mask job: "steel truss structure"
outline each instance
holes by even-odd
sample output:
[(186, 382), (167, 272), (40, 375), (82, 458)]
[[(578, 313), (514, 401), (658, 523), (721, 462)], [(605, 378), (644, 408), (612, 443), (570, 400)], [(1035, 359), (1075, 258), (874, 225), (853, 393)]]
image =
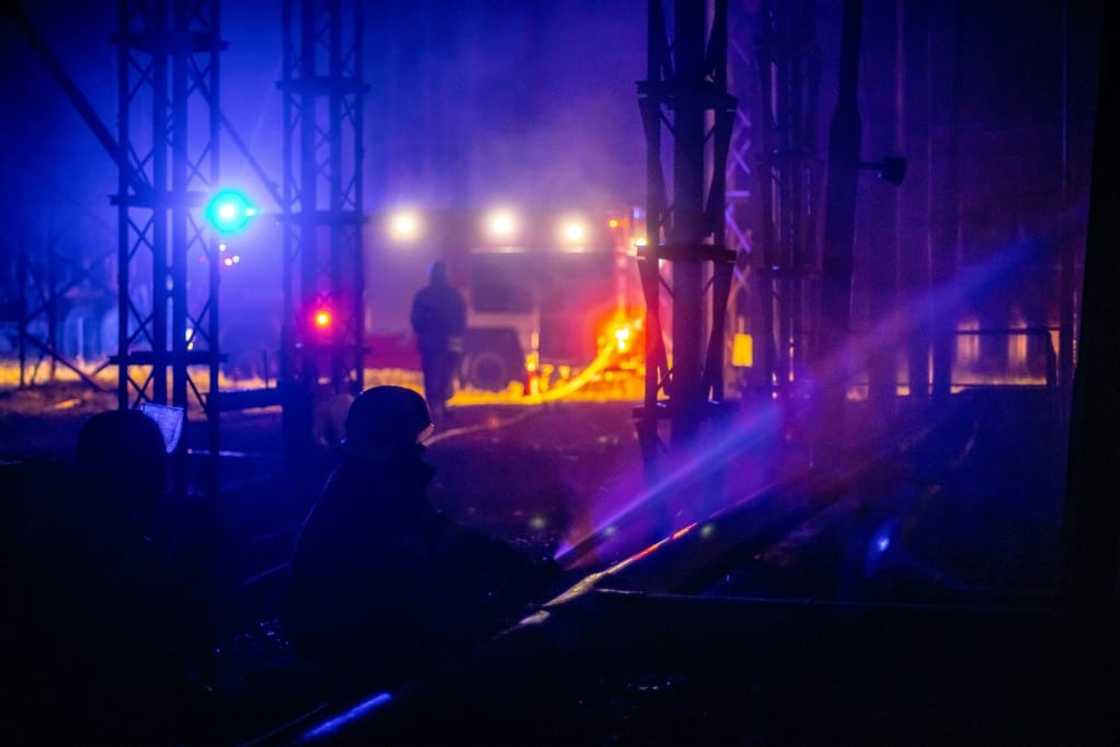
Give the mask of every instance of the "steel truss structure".
[[(647, 152), (647, 245), (639, 250), (639, 269), (646, 305), (646, 375), (644, 404), (634, 414), (646, 468), (653, 472), (662, 446), (658, 422), (670, 420), (670, 447), (677, 448), (690, 444), (708, 415), (723, 404), (723, 369), (725, 313), (736, 255), (725, 246), (726, 165), (738, 101), (727, 92), (727, 1), (715, 0), (710, 18), (704, 3), (675, 0), (672, 9), (673, 33), (670, 39), (662, 0), (648, 2), (647, 79), (637, 84)], [(671, 307), (672, 359), (667, 355), (661, 316), (663, 284), (667, 290)], [(668, 192), (662, 158), (662, 134), (668, 131), (672, 146), (672, 199)], [(662, 261), (672, 266), (671, 288), (659, 270)]]
[(803, 375), (812, 354), (813, 280), (819, 275), (816, 243), (820, 161), (817, 151), (818, 113), (817, 104), (821, 73), (821, 55), (815, 39), (815, 1), (777, 2), (765, 0), (756, 18), (752, 61), (739, 52), (734, 56), (745, 83), (750, 72), (755, 73), (751, 151), (753, 156), (755, 204), (749, 215), (755, 220), (750, 268), (754, 277), (755, 302), (751, 309), (758, 320), (755, 384), (784, 397), (792, 381)]
[[(284, 138), (282, 187), (284, 319), (281, 380), (288, 391), (311, 392), (324, 376), (335, 393), (360, 391), (364, 378), (363, 237), (363, 105), (368, 86), (363, 79), (363, 8), (360, 0), (285, 0), (283, 7), (283, 75), (279, 84), (283, 97)], [(327, 324), (317, 324), (315, 317), (322, 312), (328, 313)]]
[[(757, 229), (761, 218), (757, 210), (757, 174), (760, 157), (756, 150), (759, 146), (753, 124), (758, 118), (758, 75), (753, 43), (757, 11), (751, 13), (745, 1), (729, 8), (728, 69), (728, 88), (739, 100), (728, 153), (724, 219), (727, 245), (737, 256), (729, 300), (730, 334), (745, 333), (759, 338), (758, 306), (752, 286), (754, 271), (751, 264), (757, 242)], [(760, 366), (756, 360), (747, 371), (730, 368), (728, 364), (732, 359), (732, 349), (729, 344), (725, 349), (725, 378), (741, 392), (756, 387)]]
[[(175, 405), (190, 413), (189, 402), (197, 401), (207, 421), (211, 454), (217, 454), (219, 443), (219, 277), (218, 237), (204, 227), (198, 209), (217, 186), (220, 172), (220, 52), (226, 47), (220, 36), (220, 0), (118, 0), (117, 29), (113, 39), (117, 49), (119, 185), (112, 202), (118, 207), (118, 354), (109, 360), (118, 366), (118, 398), (121, 409), (145, 402)], [(208, 380), (200, 386), (192, 371), (205, 368)], [(199, 284), (190, 283), (194, 275), (202, 275)], [(171, 388), (168, 392), (167, 370), (171, 370)]]
[(68, 256), (59, 251), (57, 237), (48, 238), (46, 252), (33, 254), (25, 242), (20, 247), (17, 260), (18, 297), (16, 301), (17, 343), (19, 369), (18, 384), (20, 388), (39, 384), (39, 370), (46, 364), (48, 381), (55, 381), (57, 368), (61, 366), (76, 375), (80, 381), (94, 390), (102, 391), (101, 385), (74, 360), (65, 355), (60, 337), (65, 308), (70, 298), (77, 293), (85, 297), (92, 295), (107, 302), (115, 296), (115, 291), (103, 281), (102, 273), (113, 252), (92, 259)]

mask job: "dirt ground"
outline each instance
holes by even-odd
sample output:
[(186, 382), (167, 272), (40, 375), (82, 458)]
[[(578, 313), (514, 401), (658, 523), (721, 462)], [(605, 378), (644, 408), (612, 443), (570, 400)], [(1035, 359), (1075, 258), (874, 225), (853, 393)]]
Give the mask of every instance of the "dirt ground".
[[(645, 483), (631, 412), (634, 403), (582, 401), (530, 406), (491, 404), (453, 407), (453, 419), (430, 440), (428, 458), (438, 471), (429, 496), (450, 517), (517, 544), (533, 554), (549, 556), (603, 528), (644, 493)], [(1015, 396), (982, 399), (968, 409), (975, 434), (967, 439), (969, 457), (951, 473), (920, 480), (914, 490), (926, 491), (915, 516), (904, 518), (895, 498), (873, 522), (869, 511), (839, 505), (817, 519), (812, 531), (796, 532), (765, 555), (773, 564), (803, 572), (806, 565), (830, 567), (847, 552), (857, 525), (910, 527), (910, 549), (942, 579), (956, 579), (954, 586), (1030, 588), (1051, 587), (1056, 549), (1061, 470), (1059, 449), (1040, 435), (1053, 432), (1044, 407)], [(275, 408), (223, 415), (221, 474), (222, 487), (217, 508), (223, 541), (222, 563), (232, 583), (259, 574), (287, 560), (297, 529), (316, 495), (315, 479), (302, 489), (292, 489), (283, 460), (279, 410)], [(114, 397), (71, 385), (23, 390), (0, 389), (0, 460), (42, 455), (64, 458), (72, 451), (80, 424), (93, 413), (114, 407)], [(732, 441), (731, 487), (743, 496), (779, 454), (764, 442)], [(198, 494), (179, 504), (169, 502), (161, 519), (170, 534), (181, 533), (204, 521), (206, 504)], [(206, 443), (198, 427), (184, 437), (196, 447)], [(685, 498), (700, 501), (704, 496), (692, 490)]]
[[(427, 456), (439, 472), (430, 492), (434, 503), (449, 515), (544, 554), (551, 554), (572, 532), (588, 530), (595, 505), (623, 483), (640, 475), (640, 460), (629, 402), (576, 402), (533, 406), (478, 405), (454, 407), (452, 421), (434, 435)], [(283, 480), (279, 408), (224, 414), (222, 424), (222, 501), (233, 532), (247, 541), (293, 532), (312, 496), (278, 497), (276, 483)], [(68, 459), (82, 423), (94, 413), (115, 407), (115, 396), (68, 384), (22, 390), (0, 390), (0, 460), (41, 456)], [(190, 505), (175, 507), (176, 521), (190, 521)], [(190, 445), (204, 444), (197, 428), (186, 436)], [(250, 574), (261, 563), (249, 562), (244, 569)]]
[(0, 389), (0, 459), (12, 459), (40, 455), (63, 456), (69, 454), (75, 443), (78, 430), (86, 419), (95, 413), (115, 407), (116, 401), (114, 394), (93, 391), (79, 384), (60, 384), (52, 386), (24, 389), (6, 388)]

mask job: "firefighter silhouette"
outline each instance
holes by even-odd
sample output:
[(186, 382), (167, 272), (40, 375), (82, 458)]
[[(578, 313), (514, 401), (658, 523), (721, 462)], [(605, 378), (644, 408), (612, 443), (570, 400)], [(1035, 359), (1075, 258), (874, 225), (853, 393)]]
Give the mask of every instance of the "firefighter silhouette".
[(524, 603), (554, 579), (555, 567), (525, 557), (509, 545), (442, 516), (425, 495), (435, 471), (424, 459), (425, 449), (420, 442), (432, 424), (424, 401), (417, 393), (400, 387), (380, 386), (364, 391), (349, 409), (341, 461), (302, 527), (294, 555), (285, 627), (297, 650), (335, 676), (366, 675), (372, 670), (391, 678), (465, 647), (517, 617)]
[(466, 326), (466, 306), (462, 295), (447, 283), (445, 263), (436, 261), (431, 268), (429, 284), (418, 292), (414, 298), (411, 313), (411, 323), (416, 336), (422, 364), (425, 394), (434, 419), (439, 422), (446, 413), (446, 404), (453, 394), (453, 382), (461, 360), (463, 348), (463, 336)]

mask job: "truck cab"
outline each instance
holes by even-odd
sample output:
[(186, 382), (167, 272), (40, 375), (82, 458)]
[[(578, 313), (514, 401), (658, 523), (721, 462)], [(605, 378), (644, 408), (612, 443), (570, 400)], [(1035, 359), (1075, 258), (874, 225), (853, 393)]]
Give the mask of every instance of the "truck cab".
[(384, 217), (391, 238), (427, 242), (447, 265), (450, 283), (462, 292), (468, 308), (468, 327), (463, 341), (462, 384), (474, 389), (498, 392), (526, 386), (531, 378), (545, 375), (551, 381), (571, 377), (594, 360), (613, 321), (633, 319), (640, 313), (641, 299), (633, 253), (642, 227), (640, 209), (526, 210), (505, 206), (482, 210), (413, 211)]

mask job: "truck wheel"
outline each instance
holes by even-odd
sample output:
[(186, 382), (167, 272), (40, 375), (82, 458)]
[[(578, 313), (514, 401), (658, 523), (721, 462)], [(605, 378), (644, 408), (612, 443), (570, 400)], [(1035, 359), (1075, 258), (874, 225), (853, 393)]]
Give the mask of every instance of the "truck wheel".
[(507, 386), (510, 379), (507, 363), (504, 357), (495, 352), (485, 351), (471, 355), (467, 365), (467, 378), (472, 385), (480, 389), (492, 391), (503, 391)]

